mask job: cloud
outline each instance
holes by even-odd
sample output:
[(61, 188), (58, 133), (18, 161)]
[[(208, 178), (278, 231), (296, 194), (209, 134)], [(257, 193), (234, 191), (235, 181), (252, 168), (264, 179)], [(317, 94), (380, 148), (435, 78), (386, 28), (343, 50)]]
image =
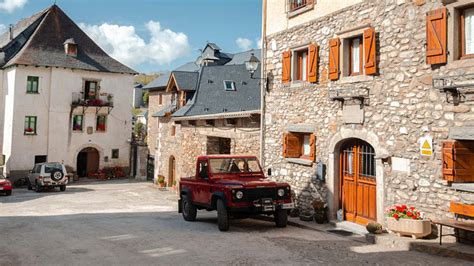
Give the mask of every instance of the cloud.
[(5, 25), (1, 24), (0, 25), (0, 35), (4, 33), (6, 31), (7, 27)]
[(150, 37), (148, 41), (137, 34), (134, 26), (129, 26), (110, 24), (106, 23), (99, 25), (89, 25), (82, 23), (78, 24), (97, 44), (113, 57), (121, 62), (130, 66), (137, 66), (146, 63), (157, 65), (167, 65), (177, 59), (187, 55), (192, 51), (186, 34), (179, 32), (175, 32), (169, 29), (163, 29), (158, 21), (149, 21), (145, 25)]
[(258, 49), (262, 49), (262, 37), (260, 37), (256, 39), (256, 41)]
[(0, 10), (6, 11), (6, 12), (10, 13), (19, 8), (21, 8), (29, 1), (27, 0), (0, 0)]
[(253, 46), (253, 41), (249, 40), (251, 39), (243, 38), (237, 38), (236, 43), (239, 48), (244, 51), (250, 50)]

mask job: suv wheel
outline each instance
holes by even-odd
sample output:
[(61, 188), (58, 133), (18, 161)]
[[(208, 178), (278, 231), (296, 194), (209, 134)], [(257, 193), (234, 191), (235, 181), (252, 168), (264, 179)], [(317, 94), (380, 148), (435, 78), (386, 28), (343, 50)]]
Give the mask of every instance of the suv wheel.
[(65, 175), (61, 172), (63, 171), (56, 170), (51, 173), (51, 178), (52, 180), (57, 182), (61, 180), (64, 176)]
[(217, 202), (218, 222), (218, 227), (220, 231), (228, 231), (229, 229), (229, 222), (228, 211), (223, 200), (222, 199), (218, 199)]
[(192, 203), (188, 195), (184, 195), (183, 197), (182, 204), (183, 216), (184, 220), (189, 221), (195, 221), (196, 219), (197, 213), (197, 209)]
[(62, 192), (66, 191), (66, 185), (61, 185), (60, 187), (60, 191), (62, 191)]
[(288, 214), (287, 210), (285, 210), (279, 209), (281, 210), (277, 210), (274, 215), (274, 219), (276, 226), (281, 228), (287, 226), (288, 218)]

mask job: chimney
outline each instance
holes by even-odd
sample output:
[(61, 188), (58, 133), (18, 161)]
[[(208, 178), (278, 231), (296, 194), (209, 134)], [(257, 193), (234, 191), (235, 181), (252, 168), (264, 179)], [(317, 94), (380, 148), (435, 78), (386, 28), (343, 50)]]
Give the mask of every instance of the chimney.
[(13, 36), (14, 36), (13, 32), (13, 28), (14, 26), (15, 25), (11, 24), (9, 26), (9, 36), (10, 40), (13, 40)]

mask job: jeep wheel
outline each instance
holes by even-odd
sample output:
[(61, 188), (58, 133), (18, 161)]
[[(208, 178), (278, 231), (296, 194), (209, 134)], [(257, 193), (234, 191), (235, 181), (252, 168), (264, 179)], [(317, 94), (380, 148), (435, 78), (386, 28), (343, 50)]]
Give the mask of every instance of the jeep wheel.
[(66, 191), (66, 185), (61, 185), (60, 187), (60, 191), (62, 191), (62, 192)]
[(189, 196), (185, 195), (184, 194), (182, 201), (182, 211), (184, 220), (189, 221), (194, 221), (196, 220), (197, 212), (197, 208), (194, 206), (189, 198)]
[(276, 226), (282, 228), (287, 226), (288, 218), (288, 214), (287, 210), (285, 210), (279, 209), (281, 210), (277, 210), (274, 215), (274, 219)]
[(218, 199), (217, 202), (218, 222), (218, 227), (220, 231), (228, 231), (229, 229), (229, 221), (228, 212), (223, 200), (222, 199)]

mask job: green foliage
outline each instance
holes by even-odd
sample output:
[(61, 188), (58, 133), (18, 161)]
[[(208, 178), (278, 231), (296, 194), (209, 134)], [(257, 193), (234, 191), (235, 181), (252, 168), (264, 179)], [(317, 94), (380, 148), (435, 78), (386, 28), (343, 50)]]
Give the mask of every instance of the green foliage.
[(149, 98), (149, 92), (147, 91), (146, 90), (143, 94), (143, 102), (145, 106), (148, 106)]

